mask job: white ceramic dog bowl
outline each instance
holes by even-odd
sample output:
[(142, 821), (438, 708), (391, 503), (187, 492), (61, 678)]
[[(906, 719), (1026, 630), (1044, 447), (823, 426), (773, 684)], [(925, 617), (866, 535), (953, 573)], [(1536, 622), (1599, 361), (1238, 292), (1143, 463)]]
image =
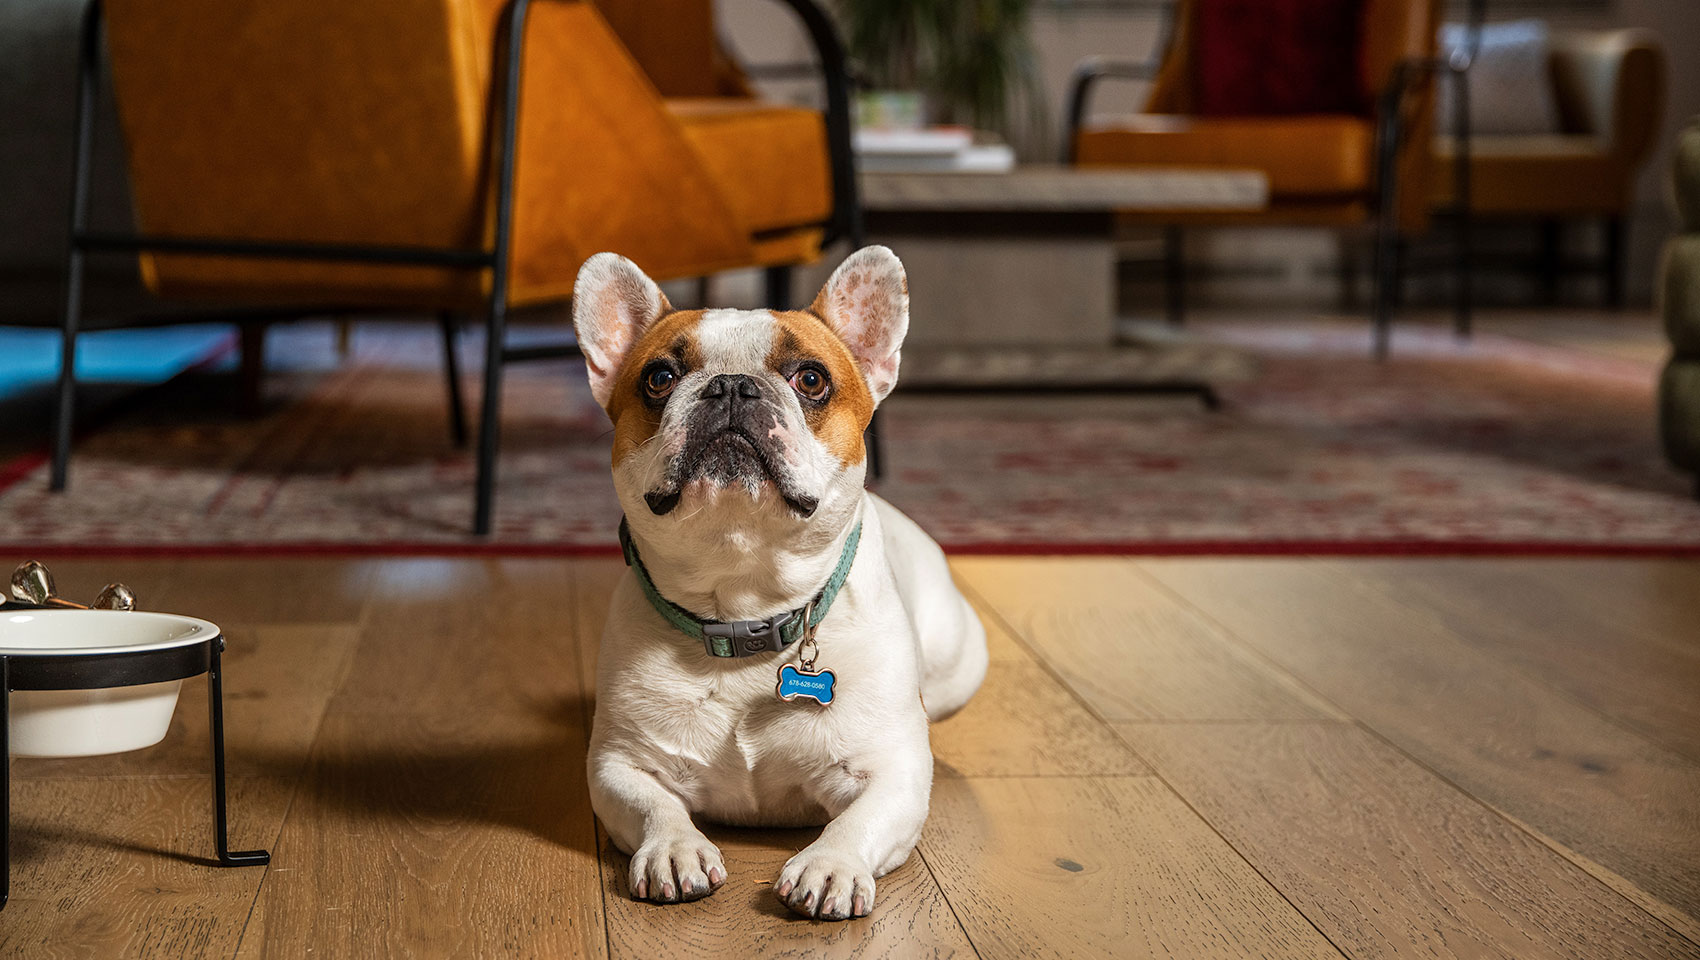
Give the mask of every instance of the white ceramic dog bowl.
[[(134, 750), (158, 743), (168, 731), (182, 681), (176, 680), (92, 689), (13, 690), (9, 704), (9, 746), (11, 755), (27, 757), (65, 757), (98, 755)], [(149, 612), (92, 610), (37, 610), (0, 607), (0, 656), (35, 660), (117, 654), (144, 656), (149, 652), (203, 644), (220, 636), (218, 626), (201, 619)]]

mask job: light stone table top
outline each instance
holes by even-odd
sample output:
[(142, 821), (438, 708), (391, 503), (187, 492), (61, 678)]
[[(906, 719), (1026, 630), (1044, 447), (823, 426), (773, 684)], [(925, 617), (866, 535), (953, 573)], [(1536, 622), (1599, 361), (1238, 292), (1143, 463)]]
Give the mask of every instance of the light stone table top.
[(1053, 165), (1030, 165), (1005, 173), (865, 173), (860, 176), (863, 207), (870, 211), (1087, 212), (1117, 210), (1256, 210), (1268, 205), (1267, 176), (1256, 170), (1177, 168), (1153, 168), (1133, 170), (1084, 169)]

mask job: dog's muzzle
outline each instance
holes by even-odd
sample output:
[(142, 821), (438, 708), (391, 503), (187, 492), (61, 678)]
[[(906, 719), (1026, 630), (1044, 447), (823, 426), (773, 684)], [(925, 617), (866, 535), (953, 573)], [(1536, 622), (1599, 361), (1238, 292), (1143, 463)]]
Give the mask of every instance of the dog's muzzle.
[(726, 485), (771, 482), (785, 502), (802, 517), (811, 517), (818, 504), (817, 498), (794, 489), (782, 464), (786, 461), (782, 442), (774, 437), (774, 428), (780, 420), (773, 403), (766, 397), (763, 383), (753, 375), (719, 374), (712, 377), (698, 393), (687, 418), (685, 441), (660, 487), (644, 495), (652, 514), (664, 515), (676, 508), (686, 484), (700, 477)]

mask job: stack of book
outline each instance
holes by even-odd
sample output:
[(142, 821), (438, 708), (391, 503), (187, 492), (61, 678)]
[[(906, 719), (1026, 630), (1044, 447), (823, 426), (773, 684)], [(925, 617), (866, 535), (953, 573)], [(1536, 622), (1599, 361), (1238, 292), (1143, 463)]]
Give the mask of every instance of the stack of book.
[(1013, 150), (1005, 144), (977, 142), (973, 131), (963, 127), (938, 126), (914, 129), (886, 128), (859, 128), (853, 137), (860, 170), (866, 173), (930, 173), (962, 172), (1005, 173), (1013, 169), (1015, 162)]

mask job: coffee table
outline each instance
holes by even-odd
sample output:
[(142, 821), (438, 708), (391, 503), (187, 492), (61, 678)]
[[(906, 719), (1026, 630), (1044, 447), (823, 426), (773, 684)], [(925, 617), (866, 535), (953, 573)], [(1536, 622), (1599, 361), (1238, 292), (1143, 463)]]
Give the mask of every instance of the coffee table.
[(1009, 173), (869, 173), (860, 178), (869, 239), (892, 246), (910, 273), (911, 319), (908, 345), (1100, 347), (1116, 343), (1115, 260), (1116, 211), (1230, 212), (1261, 209), (1268, 203), (1267, 178), (1260, 171), (1219, 169), (1087, 169), (1044, 165), (1019, 167)]
[[(1229, 212), (1261, 209), (1268, 201), (1267, 178), (1257, 170), (1152, 169), (1120, 170), (1038, 165), (1019, 167), (1009, 173), (867, 173), (860, 177), (869, 241), (890, 245), (904, 262), (909, 278), (911, 325), (905, 342), (901, 386), (905, 392), (1107, 392), (1191, 396), (1213, 409), (1219, 404), (1213, 384), (1252, 376), (1255, 364), (1241, 352), (1196, 342), (1167, 330), (1128, 337), (1118, 331), (1116, 304), (1117, 213), (1123, 211)], [(834, 260), (804, 272), (805, 290), (818, 288)]]

